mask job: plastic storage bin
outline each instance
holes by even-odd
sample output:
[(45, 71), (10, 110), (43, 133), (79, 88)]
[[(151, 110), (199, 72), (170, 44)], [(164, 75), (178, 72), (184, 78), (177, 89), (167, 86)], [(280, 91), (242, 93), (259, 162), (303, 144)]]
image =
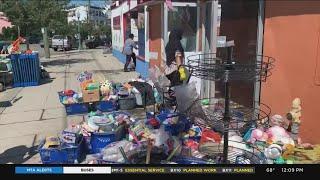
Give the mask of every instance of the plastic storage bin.
[(170, 161), (178, 164), (214, 164), (214, 162), (208, 161), (198, 158), (192, 157), (188, 157), (179, 156), (175, 157)]
[(88, 113), (88, 108), (87, 104), (83, 103), (79, 103), (75, 104), (69, 104), (65, 105), (66, 113), (68, 115), (83, 114)]
[(39, 85), (40, 79), (40, 70), (41, 72), (39, 58), (37, 53), (32, 53), (34, 54), (14, 54), (10, 56), (12, 65), (12, 68), (14, 80), (14, 87), (20, 87), (35, 86)]
[(91, 133), (90, 146), (91, 144), (91, 153), (100, 153), (101, 149), (105, 147), (109, 144), (115, 141), (116, 139), (116, 134), (113, 132), (109, 133)]
[(130, 96), (123, 97), (119, 97), (118, 101), (119, 105), (119, 109), (122, 110), (130, 110), (135, 108), (136, 106), (136, 99), (134, 95), (128, 95)]
[(97, 110), (101, 111), (102, 112), (109, 112), (118, 110), (117, 103), (114, 101), (99, 101), (101, 102), (97, 102), (95, 105)]
[(82, 137), (81, 139), (77, 146), (65, 146), (61, 148), (51, 148), (47, 149), (43, 148), (43, 146), (45, 143), (45, 141), (42, 141), (39, 146), (38, 149), (41, 159), (42, 163), (45, 164), (73, 164), (77, 162), (80, 162), (83, 154), (84, 152), (84, 145)]

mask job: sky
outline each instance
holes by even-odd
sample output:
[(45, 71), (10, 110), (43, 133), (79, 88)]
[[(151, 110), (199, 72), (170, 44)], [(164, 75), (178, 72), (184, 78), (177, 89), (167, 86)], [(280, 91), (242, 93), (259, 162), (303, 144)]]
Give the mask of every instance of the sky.
[[(104, 7), (106, 0), (91, 0), (91, 5), (100, 7)], [(71, 4), (81, 5), (82, 4), (87, 4), (88, 2), (88, 0), (71, 0)]]

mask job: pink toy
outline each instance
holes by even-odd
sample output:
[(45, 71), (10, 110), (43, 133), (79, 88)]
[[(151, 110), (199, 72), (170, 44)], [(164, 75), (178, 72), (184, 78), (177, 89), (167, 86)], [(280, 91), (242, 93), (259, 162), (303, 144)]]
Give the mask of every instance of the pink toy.
[(267, 141), (268, 137), (267, 133), (266, 133), (261, 129), (254, 129), (251, 134), (250, 142), (253, 143), (256, 141)]
[(278, 126), (274, 126), (270, 128), (265, 132), (268, 134), (268, 138), (273, 142), (275, 143), (280, 142), (284, 144), (294, 144), (294, 141), (293, 143), (292, 139), (288, 133), (283, 127)]

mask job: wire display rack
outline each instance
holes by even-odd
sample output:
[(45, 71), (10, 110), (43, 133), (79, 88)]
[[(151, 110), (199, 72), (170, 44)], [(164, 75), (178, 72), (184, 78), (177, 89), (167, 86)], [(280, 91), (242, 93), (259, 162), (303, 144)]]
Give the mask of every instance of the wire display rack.
[[(267, 163), (267, 159), (262, 151), (255, 147), (244, 143), (243, 142), (233, 141), (229, 140), (227, 159), (227, 163), (232, 164), (265, 164)], [(199, 151), (203, 154), (207, 155), (207, 156), (212, 158), (215, 159), (216, 163), (220, 163), (224, 162), (223, 158), (224, 154), (224, 148), (223, 144), (219, 143), (209, 143), (204, 146), (200, 146)]]
[[(197, 77), (201, 79), (213, 81), (224, 81), (224, 109), (222, 117), (218, 118), (214, 115), (207, 118), (207, 122), (213, 122), (212, 126), (223, 126), (223, 152), (222, 163), (227, 164), (231, 162), (228, 160), (229, 148), (229, 131), (231, 130), (230, 125), (232, 125), (232, 112), (230, 98), (230, 83), (233, 81), (260, 81), (264, 82), (271, 75), (271, 71), (274, 67), (275, 58), (260, 55), (256, 55), (251, 57), (245, 61), (238, 61), (233, 58), (233, 45), (229, 45), (227, 48), (227, 59), (217, 58), (215, 54), (211, 53), (194, 55), (187, 57), (188, 61), (187, 66), (192, 76)], [(252, 114), (253, 119), (251, 121), (257, 120), (259, 118), (255, 118), (254, 114)], [(239, 126), (232, 129), (236, 129), (239, 130)], [(258, 117), (261, 117), (260, 112)]]
[[(267, 78), (272, 75), (271, 71), (274, 67), (275, 59), (271, 57), (267, 56), (257, 55), (248, 57), (249, 61), (255, 63), (242, 63), (235, 61), (231, 60), (224, 60), (220, 58), (217, 58), (215, 53), (210, 53), (206, 54), (202, 54), (192, 55), (187, 58), (188, 60), (187, 66), (192, 70), (192, 76), (207, 80), (216, 81), (260, 81), (265, 82)], [(231, 56), (228, 58), (232, 58)]]
[[(246, 130), (253, 126), (262, 126), (268, 129), (269, 125), (269, 119), (271, 112), (270, 107), (265, 104), (261, 103), (260, 102), (259, 107), (249, 108), (239, 104), (232, 101), (230, 103), (230, 118), (228, 130), (237, 130), (243, 136)], [(196, 100), (200, 102), (207, 101), (206, 105), (202, 105), (202, 108), (205, 114), (206, 118), (204, 119), (195, 119), (195, 124), (203, 127), (208, 126), (211, 128), (217, 127), (217, 123), (221, 127), (223, 123), (223, 118), (225, 106), (224, 103), (225, 100), (222, 98), (216, 99), (218, 98), (210, 98), (208, 99), (202, 99)], [(191, 117), (193, 114), (191, 112)], [(196, 118), (196, 113), (194, 115)]]

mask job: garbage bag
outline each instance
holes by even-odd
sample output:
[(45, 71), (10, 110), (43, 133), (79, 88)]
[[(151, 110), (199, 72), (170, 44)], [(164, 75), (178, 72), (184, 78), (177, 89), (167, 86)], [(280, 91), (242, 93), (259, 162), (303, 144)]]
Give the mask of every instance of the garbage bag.
[(191, 82), (191, 83), (184, 85), (176, 86), (175, 89), (175, 93), (178, 107), (176, 108), (180, 111), (178, 112), (185, 112), (198, 100), (199, 96), (199, 95), (196, 90), (196, 86), (195, 82)]
[(157, 66), (150, 68), (149, 71), (149, 76), (150, 80), (152, 80), (154, 84), (158, 85), (160, 89), (161, 88), (164, 88), (170, 85), (170, 81), (169, 80), (160, 70)]

